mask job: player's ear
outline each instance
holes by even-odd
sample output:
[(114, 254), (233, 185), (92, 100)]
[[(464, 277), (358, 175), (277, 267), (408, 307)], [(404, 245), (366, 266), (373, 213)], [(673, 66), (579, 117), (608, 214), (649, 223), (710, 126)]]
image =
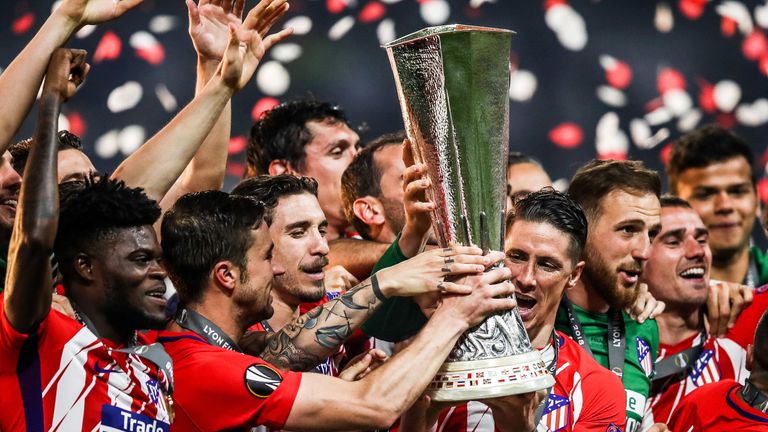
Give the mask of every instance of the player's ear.
[(233, 262), (224, 260), (226, 261), (218, 261), (214, 266), (211, 276), (217, 287), (219, 287), (229, 295), (233, 292), (240, 280), (240, 269)]
[(93, 260), (90, 256), (84, 253), (77, 253), (73, 260), (73, 268), (76, 275), (81, 278), (87, 281), (92, 282), (96, 278)]
[(281, 159), (277, 159), (270, 162), (268, 169), (268, 173), (272, 176), (282, 174), (293, 174), (294, 172), (291, 167), (289, 162), (285, 160)]
[(353, 204), (353, 211), (355, 216), (367, 225), (381, 225), (385, 223), (384, 211), (383, 206), (377, 198), (369, 196), (367, 196), (356, 199)]
[(568, 280), (566, 284), (566, 290), (573, 288), (577, 283), (581, 276), (585, 265), (585, 261), (579, 261), (574, 268), (569, 276), (568, 275)]

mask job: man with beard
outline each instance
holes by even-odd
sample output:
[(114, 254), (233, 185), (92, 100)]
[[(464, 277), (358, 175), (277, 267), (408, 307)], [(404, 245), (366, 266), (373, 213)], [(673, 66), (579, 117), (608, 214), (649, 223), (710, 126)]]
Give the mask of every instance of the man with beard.
[(759, 204), (753, 167), (754, 157), (748, 145), (732, 132), (717, 126), (705, 126), (683, 137), (673, 145), (666, 168), (670, 192), (686, 200), (698, 212), (709, 232), (709, 241), (713, 256), (712, 279), (745, 284), (754, 288), (768, 282), (768, 256), (756, 246), (750, 247), (750, 240), (754, 223), (759, 212)]
[[(42, 91), (34, 146), (31, 151), (22, 190), (18, 218), (11, 240), (7, 286), (0, 315), (0, 388), (0, 403), (4, 408), (0, 420), (0, 429), (6, 431), (29, 430), (93, 431), (100, 427), (123, 431), (153, 430), (168, 431), (171, 416), (166, 398), (172, 390), (169, 358), (159, 345), (145, 345), (146, 338), (136, 330), (161, 327), (165, 320), (165, 272), (159, 262), (161, 252), (152, 225), (160, 215), (160, 208), (139, 189), (129, 189), (121, 182), (105, 179), (72, 189), (62, 197), (60, 211), (57, 176), (57, 122), (62, 102), (71, 97), (88, 72), (84, 51), (60, 49), (52, 56)], [(52, 288), (50, 258), (52, 251), (56, 254), (67, 295), (76, 311), (77, 320), (51, 310)]]
[[(550, 189), (545, 189), (516, 200), (508, 215), (505, 246), (506, 258), (505, 264), (510, 270), (517, 300), (534, 306), (518, 309), (533, 347), (538, 349), (555, 377), (556, 382), (540, 412), (535, 411), (537, 398), (529, 396), (513, 396), (484, 401), (487, 406), (479, 402), (471, 402), (444, 410), (438, 416), (438, 429), (445, 432), (542, 430), (573, 431), (606, 431), (623, 429), (626, 421), (623, 385), (617, 377), (599, 364), (574, 341), (555, 329), (555, 319), (560, 302), (566, 292), (575, 286), (584, 268), (581, 256), (587, 236), (587, 221), (580, 207), (565, 195)], [(529, 398), (534, 403), (525, 404)]]
[[(569, 195), (581, 205), (587, 217), (589, 229), (584, 256), (586, 264), (581, 278), (564, 298), (557, 317), (557, 328), (572, 337), (603, 366), (608, 368), (622, 379), (626, 391), (627, 431), (635, 432), (641, 424), (650, 388), (654, 357), (658, 350), (658, 329), (653, 319), (638, 323), (623, 311), (635, 302), (639, 294), (639, 279), (643, 271), (643, 265), (650, 256), (651, 242), (660, 229), (660, 180), (657, 173), (646, 168), (638, 161), (591, 161), (577, 171), (570, 184)], [(536, 306), (535, 299), (520, 299), (519, 303), (521, 312)]]
[(405, 170), (403, 159), (404, 131), (381, 136), (370, 142), (357, 154), (342, 176), (341, 193), (345, 215), (360, 236), (365, 240), (381, 243), (391, 244), (405, 226), (405, 215), (403, 207), (403, 174)]
[(751, 305), (741, 314), (725, 337), (717, 338), (710, 335), (704, 324), (704, 307), (711, 292), (709, 275), (712, 261), (712, 257), (708, 243), (708, 231), (698, 214), (685, 200), (671, 196), (662, 196), (661, 201), (662, 230), (653, 241), (651, 256), (646, 264), (642, 278), (656, 298), (666, 303), (666, 310), (657, 317), (660, 345), (650, 402), (651, 413), (646, 414), (644, 423), (649, 424), (655, 421), (670, 423), (680, 403), (698, 387), (725, 379), (733, 379), (743, 384), (748, 373), (745, 367), (747, 346), (752, 343), (757, 320), (768, 306), (768, 296), (761, 290), (757, 292)]
[(751, 372), (744, 384), (728, 379), (702, 387), (683, 400), (670, 424), (671, 431), (698, 431), (717, 432), (746, 431), (763, 432), (768, 431), (768, 319), (764, 313), (756, 327), (754, 343), (748, 347), (746, 368)]
[[(326, 303), (289, 324), (271, 340), (268, 349), (278, 363), (273, 366), (261, 359), (239, 353), (245, 330), (254, 323), (268, 319), (274, 308), (269, 304), (271, 280), (287, 270), (276, 254), (272, 263), (273, 244), (266, 223), (262, 222), (263, 206), (254, 199), (214, 190), (183, 196), (163, 218), (162, 233), (165, 261), (184, 306), (167, 332), (162, 332), (159, 338), (173, 358), (176, 381), (175, 402), (177, 417), (174, 427), (181, 431), (210, 430), (246, 430), (260, 424), (274, 429), (303, 430), (337, 430), (387, 428), (423, 391), (461, 334), (491, 312), (515, 307), (514, 299), (500, 297), (512, 293), (511, 283), (501, 282), (510, 275), (503, 267), (485, 272), (487, 267), (504, 257), (499, 251), (483, 257), (480, 248), (456, 247), (426, 252), (406, 262), (377, 274), (333, 301)], [(390, 295), (437, 291), (445, 274), (469, 274), (451, 287), (467, 295), (447, 295), (427, 325), (412, 345), (357, 382), (349, 382), (322, 375), (279, 371), (310, 359), (323, 358)], [(311, 237), (318, 236), (317, 228), (304, 228)], [(297, 278), (311, 280), (317, 271)], [(444, 272), (447, 263), (451, 263), (449, 273)], [(283, 335), (293, 338), (289, 345)], [(307, 227), (303, 222), (295, 228)]]
[[(318, 184), (314, 179), (283, 174), (274, 176), (260, 176), (245, 180), (233, 189), (232, 194), (250, 197), (262, 202), (266, 208), (265, 217), (274, 246), (273, 254), (276, 261), (285, 265), (285, 272), (275, 275), (272, 294), (274, 311), (270, 318), (259, 322), (250, 330), (272, 332), (278, 331), (299, 317), (302, 304), (318, 305), (339, 295), (337, 291), (326, 297), (325, 283), (328, 248), (326, 237), (328, 223), (317, 199)], [(337, 352), (315, 368), (315, 372), (331, 375), (338, 375), (340, 365), (347, 357), (343, 345)]]

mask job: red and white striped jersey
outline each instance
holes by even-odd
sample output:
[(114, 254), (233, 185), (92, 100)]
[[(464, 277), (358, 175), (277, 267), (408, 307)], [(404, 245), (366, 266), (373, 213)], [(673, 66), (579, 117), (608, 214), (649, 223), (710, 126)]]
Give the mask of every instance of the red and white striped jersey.
[(0, 417), (0, 431), (136, 431), (143, 430), (168, 431), (170, 421), (165, 398), (160, 390), (156, 366), (135, 355), (114, 351), (119, 347), (109, 341), (100, 339), (78, 322), (52, 309), (34, 334), (20, 334), (9, 324), (0, 306), (0, 403), (2, 410)]
[[(731, 379), (743, 384), (750, 374), (746, 369), (746, 348), (753, 342), (755, 329), (760, 318), (768, 307), (768, 285), (755, 289), (753, 302), (739, 315), (733, 327), (729, 330), (724, 338), (717, 338), (708, 337), (704, 343), (703, 349), (690, 373), (685, 379), (667, 386), (661, 393), (653, 395), (649, 398), (649, 410), (644, 417), (642, 430), (646, 430), (656, 422), (667, 423), (671, 421), (684, 398), (699, 387), (726, 379)], [(657, 362), (665, 358), (701, 344), (701, 334), (696, 334), (672, 346), (661, 344)]]
[[(538, 432), (573, 431), (588, 431), (611, 432), (623, 430), (626, 422), (625, 395), (622, 383), (614, 374), (600, 365), (574, 341), (558, 331), (559, 349), (555, 378), (556, 382), (550, 394), (537, 428)], [(468, 402), (445, 410), (440, 414), (435, 432), (491, 432), (495, 430), (492, 412), (487, 406), (479, 402)], [(551, 362), (555, 351), (550, 346), (541, 351), (545, 363)]]

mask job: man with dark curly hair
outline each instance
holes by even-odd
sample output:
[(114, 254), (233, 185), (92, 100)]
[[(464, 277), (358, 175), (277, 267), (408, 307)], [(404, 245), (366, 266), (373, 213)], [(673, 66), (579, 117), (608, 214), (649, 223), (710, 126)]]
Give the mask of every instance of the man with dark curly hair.
[(349, 224), (344, 214), (341, 198), (341, 176), (357, 152), (359, 136), (351, 127), (342, 109), (338, 106), (313, 100), (300, 100), (283, 103), (269, 111), (253, 125), (247, 151), (247, 176), (252, 177), (261, 174), (275, 175), (285, 173), (313, 177), (319, 182), (318, 197), (322, 209), (328, 220), (328, 239), (333, 240), (343, 235)]

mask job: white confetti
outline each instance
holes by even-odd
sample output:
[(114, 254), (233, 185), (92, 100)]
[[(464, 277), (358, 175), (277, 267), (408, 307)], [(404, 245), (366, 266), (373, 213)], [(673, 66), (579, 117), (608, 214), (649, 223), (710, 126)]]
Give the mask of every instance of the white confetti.
[(447, 1), (443, 0), (426, 0), (421, 3), (420, 8), (420, 14), (423, 20), (429, 25), (438, 25), (443, 24), (450, 18), (450, 7)]
[(345, 16), (334, 24), (329, 30), (328, 35), (329, 39), (334, 40), (339, 40), (354, 26), (355, 22), (355, 18), (352, 16)]
[(755, 23), (759, 26), (765, 29), (768, 28), (768, 0), (764, 5), (757, 5), (755, 8), (754, 15)]
[(608, 105), (614, 107), (623, 107), (626, 105), (627, 101), (626, 95), (620, 90), (611, 86), (605, 85), (601, 85), (596, 89), (597, 96), (599, 100)]
[(394, 4), (399, 2), (403, 0), (381, 0), (382, 3), (389, 4)]
[(143, 127), (138, 125), (130, 125), (118, 133), (118, 143), (120, 151), (127, 156), (136, 151), (145, 141), (145, 131)]
[(602, 116), (597, 125), (596, 130), (596, 149), (599, 155), (614, 154), (627, 154), (629, 147), (629, 140), (626, 134), (619, 127), (619, 116), (614, 112), (608, 112)]
[(149, 23), (149, 29), (154, 33), (158, 34), (165, 33), (174, 29), (179, 25), (179, 21), (177, 17), (170, 15), (159, 15), (152, 18)]
[(567, 49), (574, 51), (580, 51), (585, 47), (588, 40), (585, 22), (581, 15), (570, 6), (566, 4), (558, 4), (549, 8), (545, 15), (545, 20), (548, 26), (556, 35), (560, 43)]
[(657, 30), (662, 33), (667, 33), (671, 32), (674, 26), (674, 16), (671, 8), (668, 3), (663, 2), (658, 4), (657, 3), (654, 20), (654, 24)]
[(569, 185), (569, 180), (566, 178), (560, 178), (552, 182), (552, 187), (556, 190), (564, 193), (568, 191), (567, 190)]
[(762, 98), (756, 100), (751, 104), (747, 103), (743, 103), (739, 105), (735, 112), (735, 116), (738, 122), (746, 126), (753, 127), (760, 126), (768, 122), (768, 99)]
[(470, 0), (470, 7), (474, 8), (478, 8), (484, 4), (485, 3), (496, 3), (496, 0)]
[(276, 61), (269, 61), (260, 66), (257, 72), (256, 81), (258, 87), (262, 93), (271, 96), (281, 96), (287, 91), (290, 85), (290, 75), (283, 65)]
[(155, 88), (155, 93), (158, 99), (166, 112), (171, 112), (175, 111), (178, 106), (177, 100), (167, 87), (163, 84), (158, 84)]
[(115, 156), (119, 150), (119, 144), (118, 140), (119, 132), (118, 130), (111, 130), (100, 137), (96, 140), (94, 148), (95, 152), (100, 158), (109, 159)]
[(644, 116), (645, 120), (652, 126), (655, 126), (669, 122), (673, 117), (673, 115), (669, 109), (664, 106), (662, 106), (648, 113)]
[(302, 49), (301, 46), (295, 43), (281, 43), (271, 49), (270, 51), (273, 58), (283, 63), (288, 63), (300, 57), (302, 53)]
[(714, 101), (719, 110), (727, 113), (734, 110), (741, 98), (741, 90), (738, 84), (730, 80), (723, 80), (714, 85)]
[(532, 98), (537, 88), (537, 79), (535, 75), (529, 71), (525, 70), (516, 70), (511, 73), (510, 81), (509, 96), (512, 100), (520, 102), (526, 102)]
[(65, 130), (69, 130), (70, 124), (68, 119), (64, 114), (60, 113), (58, 119), (58, 131)]
[(114, 113), (121, 112), (135, 107), (140, 101), (143, 95), (143, 88), (137, 81), (130, 81), (112, 90), (109, 95), (107, 101), (107, 106), (110, 111)]
[(296, 16), (286, 21), (283, 28), (293, 27), (293, 35), (303, 35), (307, 34), (311, 31), (312, 27), (312, 21), (309, 17), (305, 16)]
[(716, 12), (722, 16), (732, 19), (736, 22), (739, 30), (744, 35), (749, 35), (753, 30), (753, 24), (750, 12), (742, 2), (738, 1), (725, 1), (716, 7)]
[(131, 36), (129, 40), (129, 44), (135, 49), (151, 48), (157, 45), (158, 43), (155, 37), (151, 33), (144, 31), (138, 31)]
[(609, 55), (604, 54), (599, 56), (599, 62), (602, 68), (607, 71), (612, 69), (618, 64), (618, 60), (615, 58)]
[(630, 123), (629, 128), (632, 141), (635, 145), (639, 147), (651, 137), (652, 131), (649, 124), (645, 120), (641, 119), (633, 119)]
[(663, 104), (675, 117), (679, 117), (687, 113), (693, 106), (693, 102), (691, 97), (685, 90), (679, 89), (670, 89), (662, 95)]
[(702, 112), (698, 109), (693, 109), (678, 119), (677, 126), (678, 131), (684, 133), (689, 132), (695, 129), (698, 125), (702, 118)]
[(85, 25), (76, 33), (76, 37), (79, 39), (83, 39), (87, 37), (93, 33), (96, 29), (96, 25)]
[(377, 37), (380, 45), (384, 45), (392, 41), (396, 38), (395, 25), (394, 20), (387, 18), (382, 20), (377, 27)]

